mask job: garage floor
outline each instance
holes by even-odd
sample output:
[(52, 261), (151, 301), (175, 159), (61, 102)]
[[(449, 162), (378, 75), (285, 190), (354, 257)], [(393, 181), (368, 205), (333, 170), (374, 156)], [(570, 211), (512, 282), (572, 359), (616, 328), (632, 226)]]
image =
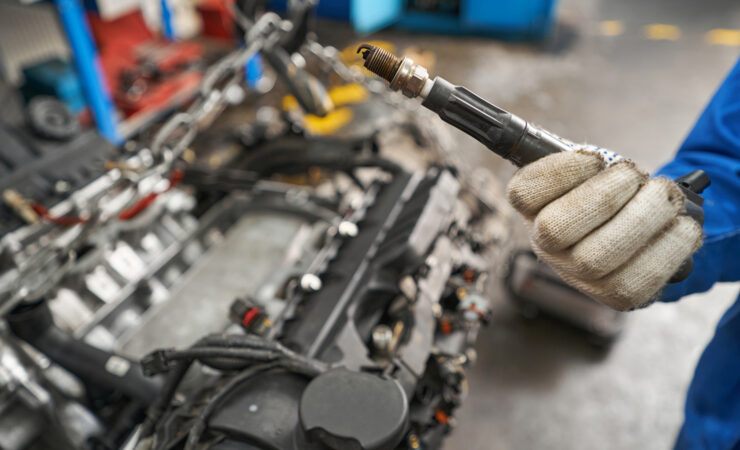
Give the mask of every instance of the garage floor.
[[(707, 44), (705, 34), (715, 28), (737, 28), (740, 23), (740, 4), (735, 0), (562, 0), (560, 10), (560, 27), (555, 40), (540, 46), (499, 42), (481, 38), (457, 38), (386, 31), (370, 36), (403, 46), (414, 45), (436, 52), (437, 62), (434, 72), (467, 87), (502, 106), (575, 141), (587, 141), (626, 154), (651, 171), (672, 156), (714, 90), (740, 54), (740, 47)], [(547, 319), (524, 320), (503, 301), (496, 305), (496, 315), (479, 342), (479, 361), (470, 374), (470, 396), (458, 414), (458, 424), (445, 449), (669, 449), (683, 417), (683, 400), (697, 360), (718, 319), (739, 292), (736, 285), (722, 285), (708, 293), (690, 297), (677, 304), (663, 304), (630, 314), (625, 333), (608, 353), (595, 349), (579, 334)], [(513, 170), (495, 159), (470, 138), (460, 135), (460, 152), (497, 172), (504, 180)], [(356, 39), (334, 30), (331, 35), (322, 34), (322, 41), (344, 46)], [(652, 36), (672, 37), (672, 41), (647, 39), (643, 27), (650, 24), (668, 24), (677, 28), (652, 28)]]

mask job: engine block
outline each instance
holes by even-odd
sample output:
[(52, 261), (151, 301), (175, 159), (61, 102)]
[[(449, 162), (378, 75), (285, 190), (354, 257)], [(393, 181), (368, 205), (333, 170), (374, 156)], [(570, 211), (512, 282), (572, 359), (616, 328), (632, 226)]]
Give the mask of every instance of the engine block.
[[(467, 391), (465, 369), (475, 361), (476, 335), (489, 318), (490, 220), (499, 213), (472, 191), (468, 177), (436, 155), (407, 110), (394, 128), (366, 120), (346, 137), (313, 137), (288, 118), (273, 118), (235, 134), (236, 155), (223, 164), (212, 164), (211, 143), (194, 141), (192, 157), (163, 161), (154, 148), (136, 144), (117, 149), (105, 144), (96, 154), (86, 151), (101, 137), (88, 130), (62, 147), (45, 142), (33, 148), (16, 139), (12, 157), (23, 161), (0, 167), (10, 173), (0, 184), (3, 191), (0, 248), (0, 447), (4, 449), (258, 449), (361, 450), (439, 448)], [(402, 134), (421, 159), (400, 148), (402, 139), (384, 140), (385, 132)], [(397, 103), (385, 100), (364, 110), (398, 112)]]

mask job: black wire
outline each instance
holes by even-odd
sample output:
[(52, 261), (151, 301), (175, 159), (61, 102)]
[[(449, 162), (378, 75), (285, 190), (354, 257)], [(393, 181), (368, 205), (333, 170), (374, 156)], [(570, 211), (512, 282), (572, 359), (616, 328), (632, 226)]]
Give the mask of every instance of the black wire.
[(186, 443), (183, 450), (193, 450), (200, 440), (206, 428), (207, 420), (216, 408), (227, 395), (237, 386), (258, 373), (280, 366), (278, 362), (272, 362), (264, 364), (253, 366), (233, 378), (213, 396), (206, 406), (201, 412), (195, 422), (191, 426)]
[[(169, 373), (161, 390), (146, 412), (146, 418), (142, 425), (141, 439), (151, 436), (154, 432), (156, 427), (169, 406), (178, 388), (180, 383), (191, 366), (194, 360), (190, 359), (179, 362)], [(192, 348), (205, 344), (211, 336), (208, 336), (193, 344)]]
[(283, 356), (280, 352), (268, 350), (240, 348), (198, 347), (196, 348), (179, 351), (166, 352), (165, 357), (169, 360), (197, 360), (205, 365), (218, 370), (225, 371), (241, 370), (255, 362), (269, 362), (274, 361)]
[(327, 367), (325, 363), (301, 355), (289, 349), (277, 341), (267, 340), (258, 336), (250, 335), (231, 334), (229, 335), (209, 335), (200, 340), (198, 345), (229, 348), (230, 347), (260, 348), (277, 352), (286, 359), (308, 367), (313, 371), (320, 372), (324, 371)]
[(275, 368), (281, 368), (313, 378), (323, 372), (326, 368), (320, 369), (315, 369), (292, 359), (284, 359), (259, 365), (253, 366), (231, 379), (225, 386), (212, 396), (206, 407), (202, 410), (195, 422), (191, 426), (185, 446), (183, 450), (193, 450), (200, 440), (207, 427), (207, 421), (210, 416), (232, 390), (246, 380), (261, 372)]
[(170, 371), (161, 390), (146, 412), (146, 418), (142, 424), (141, 439), (151, 436), (154, 432), (157, 425), (170, 404), (181, 382), (193, 361), (191, 360), (178, 363), (174, 369)]
[[(323, 363), (298, 354), (279, 343), (252, 335), (228, 334), (230, 335), (209, 335), (202, 338), (187, 350), (165, 352), (167, 359), (178, 361), (174, 368), (170, 371), (161, 390), (147, 411), (141, 434), (142, 439), (152, 435), (171, 402), (182, 380), (194, 361), (199, 359), (202, 363), (221, 370), (240, 370), (256, 361), (268, 361), (258, 367), (274, 364), (291, 371), (313, 377), (327, 369), (327, 365)], [(244, 373), (250, 373), (250, 369)]]
[(197, 345), (212, 346), (219, 345), (224, 346), (251, 347), (277, 350), (282, 348), (285, 349), (279, 342), (265, 339), (254, 335), (246, 334), (211, 334), (200, 339)]
[[(184, 182), (194, 185), (201, 189), (229, 190), (234, 189), (251, 189), (259, 179), (281, 173), (292, 173), (304, 171), (311, 167), (319, 167), (324, 169), (344, 172), (352, 176), (352, 171), (358, 168), (371, 167), (376, 167), (394, 174), (403, 171), (402, 167), (392, 161), (379, 157), (356, 158), (352, 157), (343, 158), (334, 156), (314, 155), (306, 156), (294, 151), (286, 152), (282, 160), (272, 155), (270, 161), (261, 161), (261, 165), (250, 160), (250, 170), (238, 169), (213, 169), (203, 166), (190, 166), (185, 169)], [(360, 185), (359, 180), (352, 180)]]
[(205, 360), (213, 358), (222, 358), (267, 361), (272, 361), (282, 356), (281, 352), (269, 350), (242, 348), (204, 347), (196, 347), (189, 349), (183, 350), (165, 351), (165, 357), (169, 360)]

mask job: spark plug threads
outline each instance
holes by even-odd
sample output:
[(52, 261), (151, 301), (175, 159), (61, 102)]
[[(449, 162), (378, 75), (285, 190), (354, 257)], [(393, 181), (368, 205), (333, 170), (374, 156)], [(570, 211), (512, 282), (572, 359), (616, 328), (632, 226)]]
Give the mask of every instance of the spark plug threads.
[(427, 70), (423, 67), (415, 64), (411, 59), (406, 57), (400, 58), (381, 48), (367, 44), (361, 44), (357, 51), (362, 53), (364, 61), (364, 67), (388, 81), (392, 90), (399, 90), (405, 95), (412, 98), (419, 96), (425, 97), (431, 87), (431, 82), (429, 78)]
[(381, 77), (391, 82), (401, 65), (402, 59), (397, 57), (391, 53), (381, 48), (367, 44), (361, 44), (357, 51), (358, 53), (362, 52), (362, 56), (364, 60), (364, 67)]

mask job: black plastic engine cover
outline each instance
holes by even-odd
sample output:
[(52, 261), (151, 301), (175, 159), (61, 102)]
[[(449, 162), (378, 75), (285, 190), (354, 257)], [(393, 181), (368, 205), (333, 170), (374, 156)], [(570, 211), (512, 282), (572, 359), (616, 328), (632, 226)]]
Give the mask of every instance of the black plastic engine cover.
[(375, 450), (392, 449), (400, 442), (404, 435), (408, 421), (409, 413), (408, 400), (403, 389), (397, 381), (383, 378), (366, 372), (354, 372), (341, 368), (327, 372), (312, 380), (303, 393), (300, 404), (300, 416), (301, 424), (312, 440), (321, 442), (334, 450)]
[(209, 421), (209, 429), (224, 433), (227, 437), (224, 448), (230, 448), (246, 450), (253, 449), (304, 449), (311, 450), (325, 449), (325, 446), (309, 444), (300, 426), (298, 413), (300, 397), (309, 381), (302, 376), (287, 372), (271, 371), (254, 377), (235, 390)]
[(310, 382), (300, 375), (279, 371), (269, 372), (251, 379), (235, 390), (209, 421), (209, 428), (228, 437), (215, 448), (248, 450), (257, 449), (356, 450), (387, 450), (395, 448), (405, 434), (409, 416), (409, 402), (403, 389), (397, 381), (364, 372), (355, 372), (340, 368), (321, 375)]
[[(438, 236), (449, 226), (460, 186), (458, 182), (448, 170), (434, 168), (419, 180), (406, 173), (400, 173), (379, 193), (377, 201), (370, 207), (365, 218), (359, 223), (360, 235), (346, 242), (321, 276), (324, 284), (321, 290), (303, 296), (300, 314), (294, 320), (286, 322), (281, 337), (282, 341), (297, 351), (326, 361), (337, 362), (344, 357), (343, 364), (353, 366), (346, 358), (367, 352), (364, 348), (342, 348), (336, 337), (344, 333), (358, 334), (361, 340), (366, 340), (369, 330), (352, 321), (360, 316), (384, 309), (383, 298), (388, 301), (396, 294), (397, 284), (402, 276), (417, 269), (424, 263), (424, 258)], [(422, 362), (426, 360), (426, 351), (421, 351), (424, 355)]]

